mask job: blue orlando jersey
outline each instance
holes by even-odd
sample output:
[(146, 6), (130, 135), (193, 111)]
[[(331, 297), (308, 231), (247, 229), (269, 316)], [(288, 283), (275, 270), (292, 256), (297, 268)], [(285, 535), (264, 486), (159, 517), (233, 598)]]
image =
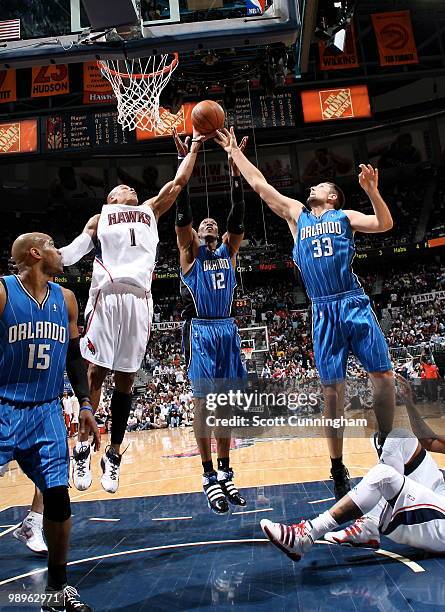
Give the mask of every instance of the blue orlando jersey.
[(236, 280), (235, 273), (229, 253), (228, 246), (223, 243), (213, 253), (205, 245), (200, 247), (196, 259), (192, 267), (186, 275), (181, 273), (181, 279), (188, 291), (181, 291), (184, 301), (189, 303), (190, 309), (186, 305), (185, 314), (186, 318), (194, 317), (201, 318), (221, 318), (230, 316)]
[(360, 288), (361, 286), (351, 267), (355, 251), (353, 232), (348, 218), (342, 210), (326, 210), (319, 218), (304, 207), (297, 222), (297, 233), (293, 251), (293, 259), (301, 273), (306, 290), (311, 299), (343, 293)]
[(49, 402), (63, 393), (64, 374), (69, 337), (67, 309), (61, 287), (49, 281), (45, 298), (41, 304), (30, 295), (17, 276), (3, 276), (2, 281), (6, 289), (7, 299), (3, 313), (0, 319), (0, 399), (13, 403), (38, 403)]

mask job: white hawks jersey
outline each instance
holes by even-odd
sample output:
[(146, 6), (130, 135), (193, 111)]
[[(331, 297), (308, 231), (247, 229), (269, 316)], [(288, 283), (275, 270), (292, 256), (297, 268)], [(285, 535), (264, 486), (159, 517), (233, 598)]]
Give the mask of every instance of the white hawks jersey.
[(151, 291), (152, 275), (155, 267), (157, 247), (159, 240), (156, 220), (152, 209), (144, 203), (138, 206), (131, 206), (123, 204), (107, 204), (102, 207), (98, 225), (97, 234), (98, 243), (93, 268), (93, 272), (90, 291), (90, 297), (110, 282), (115, 281), (136, 286), (147, 291)]

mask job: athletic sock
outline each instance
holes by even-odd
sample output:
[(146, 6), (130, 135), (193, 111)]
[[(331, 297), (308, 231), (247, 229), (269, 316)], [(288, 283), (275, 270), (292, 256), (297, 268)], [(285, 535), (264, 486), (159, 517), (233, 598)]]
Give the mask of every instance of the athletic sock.
[(24, 520), (25, 521), (29, 520), (35, 524), (38, 525), (42, 526), (43, 522), (43, 515), (39, 513), (32, 511), (30, 511), (27, 515)]
[(230, 466), (230, 462), (229, 457), (224, 457), (222, 458), (217, 458), (217, 462), (218, 470), (226, 471), (228, 470)]
[(67, 563), (59, 565), (48, 563), (48, 586), (50, 589), (58, 591), (63, 590), (67, 583), (67, 575), (66, 571)]
[(337, 471), (343, 468), (344, 466), (342, 458), (342, 456), (341, 456), (337, 458), (331, 458), (331, 466), (333, 471)]
[(202, 462), (203, 470), (204, 473), (212, 472), (214, 468), (213, 469), (213, 464), (212, 460), (208, 460), (210, 461), (206, 461)]
[(309, 533), (314, 541), (326, 533), (339, 527), (338, 523), (336, 521), (332, 516), (329, 511), (326, 511), (314, 519), (310, 519), (310, 521), (307, 521), (312, 529)]
[(121, 444), (124, 438), (130, 412), (131, 408), (131, 394), (127, 394), (116, 390), (114, 390), (112, 396), (110, 405), (112, 421), (111, 430), (111, 444)]

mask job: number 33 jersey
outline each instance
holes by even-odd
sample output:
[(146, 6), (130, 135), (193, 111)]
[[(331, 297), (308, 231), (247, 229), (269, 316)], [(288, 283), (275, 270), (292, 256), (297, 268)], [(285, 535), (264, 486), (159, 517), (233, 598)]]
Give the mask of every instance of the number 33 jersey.
[(236, 279), (227, 245), (223, 243), (213, 253), (204, 245), (200, 247), (194, 263), (186, 275), (181, 273), (181, 296), (185, 304), (184, 316), (188, 319), (192, 317), (203, 318), (219, 318), (230, 317), (234, 291), (236, 287)]
[(23, 285), (19, 277), (12, 275), (1, 278), (7, 294), (6, 304), (0, 320), (0, 399), (13, 403), (48, 403), (63, 393), (63, 383), (67, 349), (69, 338), (67, 309), (61, 287), (49, 281), (46, 296), (40, 305)]
[(107, 284), (115, 281), (139, 287), (147, 291), (151, 291), (152, 275), (155, 267), (157, 248), (159, 240), (156, 220), (152, 209), (144, 203), (138, 206), (132, 206), (120, 204), (109, 204), (103, 205), (98, 224), (97, 235), (98, 243), (93, 268), (93, 273), (90, 292), (90, 297), (95, 294)]
[(303, 208), (297, 223), (297, 233), (293, 251), (293, 259), (300, 271), (308, 295), (311, 299), (339, 294), (357, 289), (361, 287), (356, 275), (352, 272), (352, 263), (355, 253), (354, 235), (348, 218), (343, 210), (326, 210), (319, 218), (306, 208)]

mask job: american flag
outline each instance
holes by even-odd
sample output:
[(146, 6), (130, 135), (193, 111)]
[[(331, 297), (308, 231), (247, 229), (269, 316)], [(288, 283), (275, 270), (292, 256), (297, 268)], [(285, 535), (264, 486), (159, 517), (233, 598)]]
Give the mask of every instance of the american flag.
[(20, 19), (13, 19), (15, 20), (0, 21), (0, 40), (11, 40), (20, 39)]

